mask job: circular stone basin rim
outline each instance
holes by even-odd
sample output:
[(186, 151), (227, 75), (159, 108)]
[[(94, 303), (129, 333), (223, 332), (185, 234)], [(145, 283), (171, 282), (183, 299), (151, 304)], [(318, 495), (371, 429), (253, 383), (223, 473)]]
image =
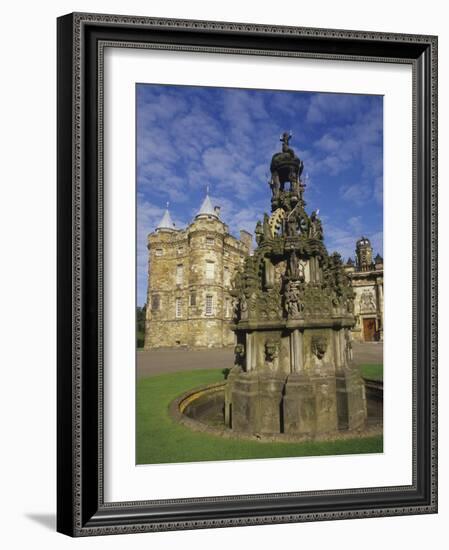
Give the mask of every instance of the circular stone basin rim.
[(173, 419), (191, 430), (231, 439), (240, 439), (257, 441), (262, 442), (283, 442), (298, 443), (308, 441), (329, 441), (381, 435), (383, 433), (382, 424), (368, 426), (363, 430), (347, 430), (337, 433), (323, 434), (318, 436), (283, 434), (255, 434), (243, 432), (237, 432), (230, 429), (225, 426), (215, 426), (207, 423), (198, 418), (192, 418), (186, 414), (186, 410), (194, 403), (204, 398), (216, 396), (218, 394), (223, 394), (223, 405), (224, 403), (224, 393), (227, 381), (225, 380), (217, 383), (208, 384), (193, 388), (185, 392), (171, 402), (169, 408), (169, 412)]

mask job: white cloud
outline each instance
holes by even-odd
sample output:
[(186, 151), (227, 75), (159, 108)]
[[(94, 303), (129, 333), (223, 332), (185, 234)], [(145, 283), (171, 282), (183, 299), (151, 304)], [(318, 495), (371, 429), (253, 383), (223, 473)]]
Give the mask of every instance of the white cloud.
[(363, 224), (362, 220), (362, 216), (353, 216), (348, 219), (348, 224), (351, 228), (356, 234), (362, 233)]
[[(235, 236), (241, 228), (253, 232), (256, 223), (270, 207), (270, 191), (267, 183), (271, 155), (280, 148), (279, 135), (286, 129), (293, 129), (293, 147), (305, 164), (305, 171), (310, 176), (307, 182), (306, 199), (309, 208), (326, 207), (333, 196), (340, 209), (347, 207), (350, 213), (342, 226), (325, 223), (324, 229), (329, 249), (353, 256), (356, 239), (364, 232), (368, 234), (359, 206), (382, 202), (382, 156), (379, 141), (382, 130), (382, 118), (378, 109), (366, 109), (368, 103), (354, 96), (322, 94), (312, 96), (277, 93), (261, 93), (235, 90), (231, 93), (207, 91), (199, 88), (182, 98), (168, 88), (162, 92), (145, 94), (146, 103), (139, 114), (138, 184), (144, 194), (139, 205), (138, 235), (139, 291), (145, 286), (147, 256), (146, 237), (160, 219), (167, 198), (173, 203), (183, 203), (186, 222), (191, 221), (199, 206), (208, 184), (217, 204), (222, 206), (221, 217)], [(321, 131), (323, 135), (314, 141), (307, 141), (307, 124), (314, 124), (313, 135)], [(348, 183), (338, 188), (344, 176)], [(209, 101), (214, 96), (213, 109)], [(329, 220), (336, 220), (332, 212)]]
[(358, 112), (360, 108), (357, 96), (346, 94), (332, 94), (331, 96), (323, 93), (312, 96), (309, 105), (306, 116), (307, 123), (320, 124), (328, 122), (330, 118), (341, 117), (346, 117), (349, 110), (352, 112)]
[(340, 143), (341, 142), (331, 135), (329, 134), (324, 134), (319, 140), (315, 142), (315, 146), (325, 151), (335, 151), (339, 147)]
[(359, 206), (364, 205), (371, 197), (372, 191), (368, 185), (361, 183), (357, 183), (359, 184), (345, 185), (341, 186), (340, 190), (340, 194), (343, 199), (354, 203)]

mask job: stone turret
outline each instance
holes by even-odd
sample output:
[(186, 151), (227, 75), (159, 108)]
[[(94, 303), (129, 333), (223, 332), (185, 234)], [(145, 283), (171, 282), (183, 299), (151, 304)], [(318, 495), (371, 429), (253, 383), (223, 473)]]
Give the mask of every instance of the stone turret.
[(171, 218), (167, 202), (167, 206), (163, 216), (161, 220), (157, 226), (156, 229), (157, 232), (166, 231), (175, 231), (175, 225)]
[(347, 429), (355, 430), (363, 427), (366, 419), (366, 405), (363, 381), (352, 361), (351, 330), (355, 322), (353, 307), (354, 295), (340, 255), (328, 253), (323, 241), (323, 226), (316, 210), (308, 215), (304, 198), (305, 185), (301, 178), (303, 164), (288, 144), (292, 134), (284, 133), (281, 138), (283, 152), (274, 154), (271, 163), (271, 215), (265, 214), (255, 227), (257, 247), (252, 255), (246, 259), (244, 268), (235, 275), (231, 292), (234, 299), (234, 329), (237, 343), (235, 365), (229, 376), (225, 393), (225, 423), (235, 431), (263, 434), (287, 433), (311, 436)]
[(356, 243), (356, 255), (357, 271), (368, 271), (372, 270), (374, 266), (373, 257), (373, 251), (370, 240), (366, 237), (362, 236)]
[(214, 207), (212, 203), (208, 193), (207, 193), (205, 198), (202, 203), (200, 208), (196, 215), (196, 219), (206, 218), (211, 217), (219, 219), (219, 206)]
[(220, 218), (218, 207), (214, 207), (207, 193), (198, 211), (193, 220), (184, 228), (175, 228), (167, 208), (155, 231), (148, 236), (149, 259), (148, 264), (148, 284), (145, 333), (145, 349), (151, 349), (161, 347), (184, 347), (193, 349), (230, 346), (234, 344), (234, 335), (230, 328), (232, 317), (232, 297), (230, 293), (231, 279), (236, 269), (240, 268), (251, 247), (251, 235), (247, 234), (245, 239), (238, 239), (229, 233), (229, 228)]

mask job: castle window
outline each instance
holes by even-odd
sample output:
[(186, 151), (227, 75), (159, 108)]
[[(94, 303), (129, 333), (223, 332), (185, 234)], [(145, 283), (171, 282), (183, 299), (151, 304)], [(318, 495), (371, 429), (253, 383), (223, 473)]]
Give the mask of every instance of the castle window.
[(160, 296), (158, 295), (153, 295), (152, 298), (151, 304), (151, 308), (154, 312), (155, 311), (160, 309)]
[(207, 261), (206, 264), (206, 279), (213, 280), (215, 275), (215, 263), (210, 261)]
[(183, 281), (183, 266), (182, 264), (178, 264), (176, 270), (176, 283), (177, 285), (181, 285)]
[(214, 245), (214, 238), (212, 237), (206, 237), (206, 244), (209, 245)]
[(190, 297), (190, 306), (196, 306), (196, 292), (191, 292)]
[(208, 317), (209, 316), (213, 315), (213, 296), (211, 295), (206, 295), (205, 309), (205, 313)]
[(224, 281), (224, 285), (225, 287), (229, 287), (230, 285), (230, 272), (229, 268), (225, 266), (224, 269), (224, 278), (223, 276)]
[(162, 256), (163, 254), (163, 250), (162, 248), (158, 248), (156, 249), (155, 250), (155, 256)]
[(175, 303), (175, 314), (176, 318), (178, 318), (182, 317), (182, 299), (180, 298), (176, 298)]
[(182, 246), (178, 248), (177, 251), (178, 254), (182, 254), (184, 250), (184, 249)]

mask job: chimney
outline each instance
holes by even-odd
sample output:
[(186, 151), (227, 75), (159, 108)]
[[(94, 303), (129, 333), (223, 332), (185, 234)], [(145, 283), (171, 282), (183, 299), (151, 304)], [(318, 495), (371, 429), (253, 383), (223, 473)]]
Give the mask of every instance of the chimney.
[(217, 217), (221, 216), (220, 215), (220, 213), (221, 207), (217, 205), (215, 206), (214, 207), (214, 211)]

